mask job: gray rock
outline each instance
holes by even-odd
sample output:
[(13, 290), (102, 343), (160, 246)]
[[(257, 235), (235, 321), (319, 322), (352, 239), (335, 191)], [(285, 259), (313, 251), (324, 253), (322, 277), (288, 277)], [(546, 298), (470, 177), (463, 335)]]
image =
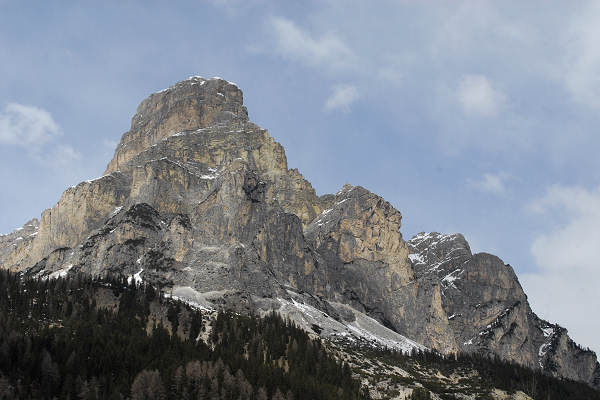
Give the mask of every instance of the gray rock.
[(593, 352), (578, 347), (568, 337), (565, 329), (550, 324), (533, 313), (513, 268), (494, 255), (483, 253), (473, 255), (465, 238), (461, 234), (446, 235), (435, 233), (421, 233), (409, 240), (410, 258), (418, 280), (437, 282), (441, 285), (443, 307), (447, 315), (452, 333), (461, 351), (493, 354), (533, 368), (540, 368), (555, 375), (584, 381), (599, 388), (600, 367)]

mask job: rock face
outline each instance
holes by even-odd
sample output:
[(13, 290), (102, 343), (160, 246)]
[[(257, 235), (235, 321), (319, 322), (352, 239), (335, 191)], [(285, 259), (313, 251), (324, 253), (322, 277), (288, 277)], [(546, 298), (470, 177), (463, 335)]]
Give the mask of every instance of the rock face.
[(192, 77), (142, 101), (103, 176), (67, 189), (57, 204), (17, 232), (0, 237), (0, 266), (36, 276), (53, 278), (80, 271), (94, 275), (123, 274), (138, 282), (144, 281), (202, 307), (262, 313), (274, 309), (294, 319), (302, 326), (332, 340), (364, 341), (406, 350), (426, 346), (443, 352), (468, 351), (486, 352), (599, 386), (600, 371), (594, 354), (578, 348), (566, 335), (566, 331), (535, 317), (512, 269), (492, 254), (472, 254), (462, 235), (421, 234), (406, 243), (400, 232), (402, 215), (389, 202), (361, 187), (346, 185), (335, 195), (320, 196), (296, 169), (288, 169), (284, 149), (264, 130), (249, 121), (242, 93), (236, 85), (219, 78)]
[(193, 77), (185, 81), (181, 82), (170, 88), (152, 95), (141, 103), (132, 121), (130, 131), (124, 134), (105, 172), (107, 174), (118, 170), (135, 156), (165, 138), (181, 131), (198, 129), (221, 124), (236, 125), (240, 123), (248, 122), (248, 114), (246, 109), (243, 105), (243, 95), (237, 86), (221, 79), (215, 79), (207, 80), (200, 77)]
[(596, 387), (600, 387), (600, 367), (593, 352), (580, 348), (569, 338), (565, 329), (542, 320), (531, 310), (525, 294), (512, 268), (494, 255), (483, 253), (473, 255), (465, 238), (461, 234), (447, 235), (436, 233), (420, 233), (408, 241), (411, 261), (418, 280), (438, 282), (442, 289), (442, 304), (460, 351), (494, 354), (534, 368), (541, 368), (555, 375), (585, 381)]
[(421, 283), (416, 280), (408, 258), (408, 248), (400, 233), (401, 214), (386, 201), (363, 188), (347, 185), (335, 196), (331, 208), (324, 210), (306, 229), (305, 234), (308, 241), (325, 262), (329, 276), (329, 284), (333, 291), (333, 300), (346, 303), (363, 312), (376, 317), (385, 325), (427, 346), (446, 352), (457, 350), (452, 336), (448, 334), (448, 321), (442, 308), (439, 284)]

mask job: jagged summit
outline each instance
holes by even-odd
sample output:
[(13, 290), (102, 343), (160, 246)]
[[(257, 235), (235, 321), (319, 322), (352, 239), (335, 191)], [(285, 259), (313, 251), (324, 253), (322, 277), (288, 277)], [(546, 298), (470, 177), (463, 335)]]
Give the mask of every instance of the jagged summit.
[(600, 386), (600, 370), (594, 354), (574, 347), (566, 334), (534, 315), (513, 270), (494, 255), (473, 254), (463, 235), (421, 234), (406, 242), (400, 233), (402, 214), (387, 201), (359, 186), (346, 185), (336, 194), (319, 196), (297, 169), (289, 169), (284, 149), (263, 129), (249, 121), (240, 88), (220, 78), (191, 77), (145, 99), (138, 108), (129, 131), (124, 134), (103, 176), (67, 189), (54, 207), (44, 211), (39, 222), (26, 237), (12, 235), (0, 237), (0, 266), (34, 276), (51, 278), (77, 272), (101, 275), (116, 273), (167, 290), (174, 296), (206, 308), (261, 313), (275, 310), (295, 320), (301, 326), (328, 339), (388, 346), (403, 350), (427, 347), (446, 353), (461, 351), (484, 352)]

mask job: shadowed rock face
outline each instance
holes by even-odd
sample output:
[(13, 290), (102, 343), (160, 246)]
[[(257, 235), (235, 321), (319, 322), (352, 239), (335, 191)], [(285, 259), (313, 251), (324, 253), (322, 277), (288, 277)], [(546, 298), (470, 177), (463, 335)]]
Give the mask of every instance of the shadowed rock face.
[(411, 260), (417, 279), (421, 281), (438, 282), (442, 289), (442, 305), (448, 317), (451, 330), (461, 351), (495, 354), (534, 368), (541, 368), (555, 375), (586, 381), (596, 387), (600, 386), (600, 367), (593, 352), (580, 348), (569, 338), (565, 329), (542, 320), (532, 312), (524, 292), (512, 268), (494, 255), (483, 253), (473, 255), (465, 238), (461, 234), (447, 235), (436, 233), (420, 233), (408, 241)]
[(302, 321), (320, 325), (317, 333), (337, 338), (360, 330), (363, 339), (373, 334), (386, 336), (379, 341), (405, 350), (418, 345), (400, 335), (442, 352), (475, 351), (497, 354), (505, 358), (598, 385), (599, 368), (593, 353), (579, 349), (567, 336), (565, 330), (539, 319), (531, 311), (513, 270), (494, 255), (472, 254), (462, 235), (421, 234), (405, 243), (400, 232), (402, 214), (382, 198), (361, 187), (346, 185), (335, 195), (317, 196), (310, 183), (295, 169), (288, 169), (284, 149), (264, 130), (249, 121), (242, 93), (236, 85), (218, 78), (193, 77), (144, 99), (133, 118), (130, 131), (124, 134), (103, 176), (67, 189), (57, 204), (17, 232), (0, 237), (0, 266), (42, 277), (56, 277), (79, 271), (97, 275), (116, 273), (143, 280), (206, 307), (261, 313), (274, 309)]

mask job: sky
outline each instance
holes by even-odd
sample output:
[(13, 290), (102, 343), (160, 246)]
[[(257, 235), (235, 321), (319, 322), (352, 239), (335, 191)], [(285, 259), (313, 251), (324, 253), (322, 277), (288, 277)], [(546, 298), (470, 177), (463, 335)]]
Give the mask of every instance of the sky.
[(55, 204), (67, 187), (102, 174), (138, 105), (146, 96), (193, 75), (222, 77), (240, 85), (251, 120), (267, 130), (285, 147), (290, 168), (298, 168), (320, 194), (337, 192), (345, 182), (362, 186), (390, 201), (403, 215), (402, 233), (406, 239), (419, 232), (464, 233), (474, 252), (493, 252), (514, 268), (535, 310), (542, 317), (567, 327), (572, 337), (583, 346), (600, 352), (600, 268), (597, 254), (600, 247), (600, 45), (600, 3), (552, 1), (386, 1), (320, 0), (297, 2), (261, 0), (66, 2), (55, 3), (0, 1), (0, 232), (8, 233)]

